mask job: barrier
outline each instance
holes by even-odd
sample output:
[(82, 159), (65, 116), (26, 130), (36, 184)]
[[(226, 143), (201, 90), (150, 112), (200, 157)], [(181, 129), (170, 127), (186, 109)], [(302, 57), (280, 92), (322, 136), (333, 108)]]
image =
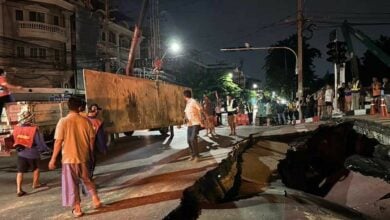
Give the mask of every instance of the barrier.
[(371, 102), (370, 111), (370, 115), (375, 115), (376, 114), (375, 105), (374, 98)]
[(247, 114), (237, 114), (236, 117), (236, 121), (237, 125), (249, 125), (249, 119)]
[(387, 106), (383, 97), (381, 99), (381, 106), (380, 110), (381, 114), (381, 117), (388, 117), (388, 111)]

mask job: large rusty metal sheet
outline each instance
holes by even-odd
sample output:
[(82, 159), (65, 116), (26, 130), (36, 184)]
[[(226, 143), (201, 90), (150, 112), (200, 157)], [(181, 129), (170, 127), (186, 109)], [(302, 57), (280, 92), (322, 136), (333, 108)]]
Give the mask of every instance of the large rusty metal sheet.
[(185, 102), (183, 98), (183, 91), (187, 88), (163, 82), (101, 72), (90, 70), (84, 70), (84, 77), (85, 93), (88, 104), (96, 103), (103, 108), (103, 112), (102, 116), (105, 124), (106, 131), (112, 133), (117, 133), (142, 129), (146, 129), (166, 127), (172, 125), (182, 124), (184, 119), (184, 114)]

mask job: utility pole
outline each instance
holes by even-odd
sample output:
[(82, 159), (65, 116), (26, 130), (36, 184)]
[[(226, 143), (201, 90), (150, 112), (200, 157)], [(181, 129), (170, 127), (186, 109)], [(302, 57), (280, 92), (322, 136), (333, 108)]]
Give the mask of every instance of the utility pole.
[[(303, 97), (303, 39), (302, 35), (303, 29), (303, 4), (302, 0), (297, 0), (297, 28), (298, 48), (298, 68), (297, 66), (298, 72), (298, 86), (297, 97), (298, 97), (300, 101)], [(299, 111), (299, 119), (302, 120), (302, 116), (303, 116), (301, 111)]]
[(109, 0), (105, 0), (105, 17), (103, 23), (104, 21), (103, 28), (103, 32), (105, 32), (105, 39), (106, 37), (104, 44), (105, 44), (104, 49), (105, 54), (103, 59), (104, 65), (104, 71), (106, 72), (110, 72), (110, 66), (108, 52), (108, 45), (109, 33), (108, 29), (109, 13)]

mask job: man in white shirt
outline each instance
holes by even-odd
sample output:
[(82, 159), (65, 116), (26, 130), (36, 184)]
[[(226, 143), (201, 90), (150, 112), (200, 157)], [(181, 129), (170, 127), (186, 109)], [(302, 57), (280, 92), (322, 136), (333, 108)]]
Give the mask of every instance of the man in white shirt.
[(183, 92), (184, 98), (186, 101), (185, 114), (187, 122), (188, 127), (187, 132), (187, 141), (189, 145), (191, 155), (189, 159), (194, 161), (197, 162), (199, 161), (199, 156), (198, 141), (197, 137), (200, 129), (201, 121), (201, 114), (202, 108), (200, 104), (194, 99), (192, 97), (192, 93), (190, 90), (186, 90)]
[(325, 103), (326, 107), (327, 117), (331, 117), (332, 115), (333, 105), (332, 105), (333, 103), (334, 93), (330, 85), (328, 85), (326, 86), (325, 97)]

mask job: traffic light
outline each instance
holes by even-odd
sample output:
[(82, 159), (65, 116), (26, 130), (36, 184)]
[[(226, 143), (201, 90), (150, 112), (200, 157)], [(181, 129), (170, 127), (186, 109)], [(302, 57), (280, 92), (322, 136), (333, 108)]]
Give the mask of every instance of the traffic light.
[(329, 58), (327, 58), (327, 61), (332, 62), (338, 64), (344, 63), (347, 59), (346, 54), (347, 50), (346, 46), (347, 46), (345, 42), (337, 41), (333, 42), (331, 42), (327, 44), (327, 48), (329, 49), (327, 53), (329, 56)]
[(346, 55), (347, 49), (347, 44), (344, 42), (336, 42), (337, 48), (338, 60), (337, 64), (345, 63), (347, 59)]
[(329, 58), (327, 58), (327, 61), (331, 62), (336, 63), (337, 59), (337, 47), (336, 42), (331, 42), (327, 44), (327, 48), (329, 49), (327, 53), (329, 56)]

